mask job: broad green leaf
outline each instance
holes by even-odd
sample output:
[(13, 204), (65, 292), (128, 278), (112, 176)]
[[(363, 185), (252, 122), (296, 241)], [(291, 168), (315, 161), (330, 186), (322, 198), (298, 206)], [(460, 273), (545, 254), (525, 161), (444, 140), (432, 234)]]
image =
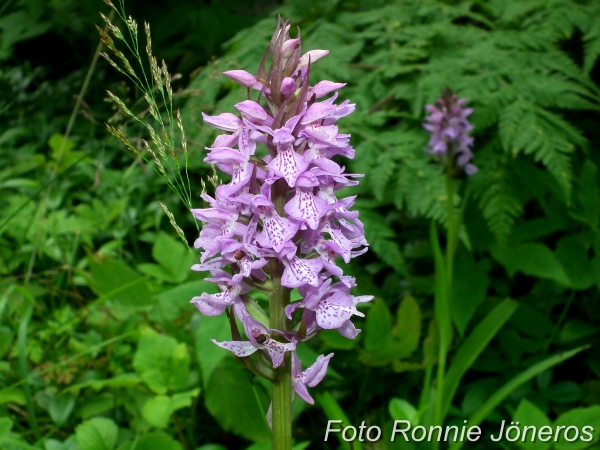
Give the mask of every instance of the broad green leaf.
[(72, 435), (63, 442), (59, 442), (58, 440), (53, 439), (49, 439), (44, 442), (45, 450), (79, 450), (77, 442), (75, 435)]
[[(555, 450), (578, 450), (586, 448), (597, 442), (600, 437), (600, 405), (595, 405), (590, 407), (573, 409), (566, 412), (557, 418), (554, 424), (555, 429), (560, 426), (566, 427), (560, 432), (559, 437), (555, 445)], [(568, 427), (574, 427), (579, 431), (580, 439), (575, 439), (572, 443), (564, 439), (564, 433)], [(576, 432), (571, 428), (568, 433), (567, 437), (571, 440)], [(588, 433), (592, 435), (591, 440), (588, 435), (582, 433), (585, 427), (592, 427), (587, 429)], [(581, 438), (585, 439), (589, 442), (582, 441)]]
[(527, 243), (515, 246), (506, 251), (503, 257), (503, 263), (511, 276), (518, 270), (524, 274), (552, 280), (563, 286), (570, 286), (571, 282), (561, 264), (556, 256), (546, 245), (539, 243)]
[(397, 318), (395, 330), (396, 337), (400, 342), (394, 349), (395, 357), (402, 358), (410, 356), (418, 347), (421, 331), (421, 312), (418, 302), (411, 296), (405, 296), (399, 306), (397, 312)]
[(475, 327), (462, 344), (455, 356), (445, 378), (444, 387), (444, 403), (442, 407), (442, 417), (445, 417), (461, 380), (463, 376), (487, 346), (492, 339), (516, 310), (518, 303), (510, 299), (506, 299), (499, 304)]
[(52, 156), (56, 159), (59, 155), (59, 151), (60, 153), (62, 147), (62, 157), (66, 156), (75, 147), (75, 143), (71, 140), (58, 133), (55, 133), (49, 138), (48, 143), (52, 151)]
[(13, 425), (13, 421), (9, 418), (7, 417), (3, 417), (1, 418), (0, 419), (0, 440), (3, 438), (8, 437)]
[(182, 243), (162, 231), (158, 235), (154, 243), (152, 251), (152, 256), (160, 265), (160, 266), (169, 277), (166, 281), (177, 283), (183, 282), (189, 275), (191, 271), (191, 266), (196, 262), (194, 257)]
[(464, 335), (466, 329), (477, 308), (485, 298), (489, 283), (489, 278), (487, 274), (490, 269), (490, 262), (486, 260), (475, 262), (472, 255), (466, 251), (459, 251), (456, 256), (453, 275), (452, 286), (453, 291), (450, 301), (450, 311), (452, 319), (461, 335)]
[[(521, 433), (522, 439), (516, 443), (521, 448), (527, 450), (547, 450), (552, 446), (552, 442), (540, 442), (537, 438), (537, 431), (543, 426), (551, 426), (551, 422), (545, 414), (536, 407), (536, 406), (523, 398), (513, 416), (513, 422), (520, 422)], [(535, 431), (533, 433), (536, 437), (532, 440), (532, 430), (526, 430), (525, 436), (523, 432), (524, 427), (531, 427), (529, 426), (535, 427)], [(525, 437), (526, 437), (526, 442), (522, 442)]]
[[(341, 422), (336, 428), (342, 429), (346, 426), (352, 425), (352, 423), (342, 409), (339, 404), (331, 394), (329, 391), (325, 391), (325, 392), (316, 396), (316, 402), (322, 409), (328, 420), (340, 420)], [(344, 440), (341, 433), (334, 433), (335, 437), (338, 439), (340, 444), (339, 448), (345, 450), (350, 450), (350, 444)], [(362, 444), (357, 440), (353, 442), (354, 450), (362, 450)]]
[(194, 390), (176, 394), (171, 397), (163, 395), (160, 395), (152, 398), (147, 401), (142, 408), (142, 416), (150, 425), (159, 428), (163, 428), (167, 427), (170, 418), (173, 412), (179, 409), (190, 406), (192, 402), (192, 398), (197, 396), (201, 390), (195, 388)]
[(411, 423), (413, 427), (419, 425), (418, 416), (418, 410), (407, 401), (399, 398), (393, 398), (389, 404), (389, 411), (390, 415), (393, 420), (407, 420)]
[[(208, 410), (224, 430), (257, 442), (265, 440), (269, 437), (269, 431), (264, 419), (268, 406), (268, 400), (261, 398), (262, 403), (259, 408), (250, 379), (250, 373), (246, 370), (233, 358), (224, 358), (213, 371), (205, 391), (205, 405)], [(260, 394), (261, 389), (255, 386)]]
[(228, 321), (225, 315), (219, 316), (202, 316), (198, 319), (200, 323), (196, 331), (196, 339), (195, 341), (196, 353), (202, 373), (203, 387), (207, 386), (213, 371), (218, 365), (228, 354), (212, 342), (211, 338), (220, 342), (224, 341), (231, 340), (231, 333)]
[(198, 280), (194, 281), (190, 281), (179, 285), (175, 287), (161, 292), (155, 295), (155, 297), (161, 300), (169, 301), (186, 308), (190, 306), (190, 300), (195, 296), (200, 296), (203, 292), (212, 293), (216, 293), (219, 291), (215, 284), (202, 280)]
[(98, 417), (89, 420), (77, 426), (75, 430), (76, 439), (80, 450), (113, 450), (117, 439), (118, 427), (112, 420), (106, 418)]
[(60, 425), (66, 422), (72, 411), (75, 405), (75, 398), (71, 393), (66, 393), (59, 396), (51, 396), (48, 407), (48, 411), (52, 419), (56, 424)]
[(188, 379), (190, 359), (186, 345), (178, 342), (174, 338), (156, 333), (154, 330), (146, 327), (141, 330), (137, 350), (133, 360), (133, 364), (136, 371), (151, 390), (158, 394), (165, 394), (168, 390), (175, 391), (185, 388)]
[[(570, 358), (581, 351), (587, 348), (587, 346), (582, 346), (569, 351), (559, 353), (531, 366), (510, 380), (493, 394), (490, 398), (473, 413), (468, 420), (468, 426), (477, 426), (504, 400), (514, 391), (519, 387), (540, 373)], [(462, 446), (464, 442), (458, 442), (450, 447), (450, 450), (459, 450)]]
[[(182, 445), (171, 437), (163, 432), (150, 432), (152, 433), (145, 434), (137, 441), (137, 445), (135, 446), (135, 450), (183, 450)], [(130, 449), (133, 450), (133, 447)]]
[(550, 402), (564, 404), (573, 403), (579, 401), (584, 393), (583, 389), (579, 384), (572, 381), (564, 380), (551, 385), (547, 388), (544, 393), (547, 398)]
[(121, 261), (114, 260), (107, 256), (100, 254), (95, 254), (88, 257), (92, 278), (92, 282), (91, 287), (97, 294), (114, 300), (124, 306), (140, 307), (153, 304), (152, 294), (145, 281), (138, 273)]
[(566, 343), (578, 340), (596, 334), (598, 331), (597, 327), (591, 324), (590, 322), (574, 318), (567, 321), (562, 328), (559, 335), (559, 342)]
[(5, 388), (0, 391), (0, 404), (11, 403), (15, 403), (21, 405), (25, 405), (25, 398), (24, 394), (22, 390), (16, 387), (12, 388)]
[(582, 290), (587, 289), (594, 284), (594, 275), (592, 266), (588, 257), (588, 248), (581, 242), (582, 238), (576, 235), (562, 237), (557, 243), (555, 252), (570, 281), (571, 286), (576, 289)]
[(77, 413), (81, 418), (86, 419), (90, 417), (102, 414), (117, 407), (120, 402), (115, 398), (113, 394), (108, 393), (104, 393), (93, 397), (85, 399), (78, 407)]
[(362, 352), (360, 358), (366, 364), (376, 366), (381, 366), (386, 365), (393, 356), (392, 351), (392, 320), (390, 312), (387, 306), (383, 300), (375, 298), (371, 307), (367, 312), (366, 316), (364, 344), (364, 352)]

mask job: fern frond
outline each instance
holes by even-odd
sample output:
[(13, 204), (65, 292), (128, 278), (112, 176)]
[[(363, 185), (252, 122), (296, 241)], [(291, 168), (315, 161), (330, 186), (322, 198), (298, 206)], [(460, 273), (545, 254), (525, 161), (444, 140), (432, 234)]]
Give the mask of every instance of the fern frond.
[(536, 161), (541, 161), (558, 182), (567, 198), (569, 198), (572, 183), (573, 173), (570, 153), (574, 150), (576, 144), (581, 145), (586, 141), (577, 130), (557, 115), (525, 100), (519, 100), (504, 108), (500, 115), (499, 128), (499, 133), (502, 144), (504, 150), (516, 155), (520, 152), (533, 155)]
[(401, 274), (404, 270), (404, 259), (398, 243), (396, 241), (396, 233), (386, 222), (386, 218), (374, 210), (366, 208), (364, 204), (357, 203), (357, 207), (361, 210), (360, 217), (365, 229), (365, 236), (371, 249), (387, 264)]
[(480, 153), (478, 161), (479, 171), (476, 177), (472, 177), (469, 181), (481, 208), (483, 216), (486, 221), (491, 232), (500, 240), (506, 239), (510, 233), (517, 217), (522, 213), (522, 205), (518, 191), (518, 186), (516, 178), (508, 164), (510, 156), (501, 154), (495, 151), (494, 145), (490, 145)]

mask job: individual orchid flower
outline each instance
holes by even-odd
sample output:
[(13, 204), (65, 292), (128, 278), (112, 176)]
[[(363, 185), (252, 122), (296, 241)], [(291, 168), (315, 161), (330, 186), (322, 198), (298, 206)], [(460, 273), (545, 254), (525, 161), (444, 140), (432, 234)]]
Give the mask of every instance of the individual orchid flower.
[(300, 360), (294, 351), (292, 359), (292, 384), (295, 391), (303, 400), (310, 404), (314, 404), (314, 401), (308, 392), (307, 387), (313, 387), (320, 383), (326, 374), (330, 359), (335, 355), (332, 353), (326, 356), (324, 355), (320, 355), (312, 366), (301, 372), (302, 366)]
[(219, 342), (213, 339), (210, 340), (220, 347), (230, 351), (238, 357), (246, 357), (251, 355), (260, 349), (266, 352), (272, 361), (273, 368), (277, 368), (283, 364), (285, 352), (294, 351), (296, 347), (294, 343), (282, 343), (270, 337), (269, 330), (262, 324), (250, 316), (241, 305), (239, 305), (234, 309), (237, 316), (242, 322), (249, 341), (231, 341)]

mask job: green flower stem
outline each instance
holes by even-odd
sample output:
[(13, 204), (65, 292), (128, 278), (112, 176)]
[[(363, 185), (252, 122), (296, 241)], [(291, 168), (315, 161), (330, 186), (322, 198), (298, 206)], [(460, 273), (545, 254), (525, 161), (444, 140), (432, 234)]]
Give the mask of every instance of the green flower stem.
[[(291, 426), (292, 412), (291, 371), (291, 360), (289, 352), (285, 352), (284, 365), (276, 369), (277, 380), (272, 382), (272, 450), (292, 450), (292, 430)], [(281, 281), (284, 268), (282, 262), (272, 259), (271, 279), (273, 288), (269, 301), (269, 316), (270, 328), (285, 331), (290, 331), (291, 323), (285, 316), (285, 308), (290, 302), (291, 289), (282, 286)], [(272, 186), (272, 200), (279, 215), (285, 215), (284, 207), (286, 187), (284, 180), (279, 180)]]
[[(443, 413), (444, 393), (444, 387), (447, 357), (447, 352), (450, 344), (452, 333), (452, 325), (449, 306), (451, 302), (453, 274), (453, 262), (455, 254), (459, 226), (455, 217), (454, 204), (454, 187), (452, 171), (449, 166), (446, 171), (447, 232), (445, 256), (436, 266), (436, 295), (435, 299), (436, 305), (436, 319), (438, 323), (440, 339), (438, 353), (438, 361), (436, 385), (436, 398), (433, 418), (434, 424), (442, 426), (445, 418)], [(434, 441), (433, 450), (439, 449), (439, 442)], [(433, 237), (437, 240), (437, 235)]]
[[(291, 381), (291, 361), (289, 352), (286, 352), (285, 357), (284, 364), (276, 370), (278, 379), (272, 383), (272, 450), (292, 450), (292, 431), (291, 426), (292, 404)], [(288, 331), (290, 326), (289, 321), (285, 318), (284, 307), (290, 303), (290, 289), (281, 285), (281, 279), (282, 269), (278, 273), (273, 275), (272, 279), (274, 287), (273, 292), (269, 301), (270, 317), (270, 327), (274, 329), (279, 329), (284, 331)], [(282, 266), (280, 262), (277, 262), (278, 266)]]

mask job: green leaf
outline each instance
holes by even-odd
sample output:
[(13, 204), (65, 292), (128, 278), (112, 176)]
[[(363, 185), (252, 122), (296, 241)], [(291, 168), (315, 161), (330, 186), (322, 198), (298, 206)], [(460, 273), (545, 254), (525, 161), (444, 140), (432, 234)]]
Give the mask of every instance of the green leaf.
[(267, 410), (268, 402), (264, 396), (261, 400), (262, 404), (262, 411), (257, 402), (250, 379), (250, 374), (234, 358), (225, 358), (213, 371), (205, 391), (205, 405), (208, 410), (224, 430), (254, 441), (262, 441), (268, 439), (270, 434), (262, 413)]
[(90, 387), (96, 391), (99, 391), (107, 387), (119, 388), (122, 387), (134, 387), (142, 381), (138, 375), (133, 373), (124, 373), (111, 378), (94, 380), (90, 380), (85, 382), (72, 385), (65, 389), (63, 392), (77, 391), (86, 387)]
[(143, 328), (140, 333), (140, 337), (137, 350), (134, 356), (133, 363), (135, 370), (152, 391), (158, 394), (165, 394), (168, 390), (175, 391), (185, 388), (188, 379), (190, 359), (186, 345), (178, 342), (174, 338), (162, 335), (149, 328)]
[(106, 418), (98, 417), (89, 420), (77, 426), (75, 430), (76, 439), (80, 450), (113, 450), (117, 439), (118, 427), (112, 420)]
[(197, 396), (201, 390), (197, 388), (191, 391), (176, 394), (172, 397), (161, 395), (148, 399), (142, 408), (142, 416), (150, 425), (159, 428), (163, 428), (167, 427), (170, 418), (173, 412), (182, 408), (189, 407), (192, 402), (192, 398)]
[(1, 419), (0, 417), (0, 440), (4, 438), (8, 437), (13, 425), (13, 421), (11, 419), (6, 417), (2, 417)]
[(370, 365), (379, 366), (386, 365), (393, 356), (392, 351), (392, 321), (390, 312), (384, 301), (378, 298), (375, 298), (370, 309), (367, 311), (365, 325), (364, 350), (360, 357), (363, 362)]
[[(339, 404), (331, 394), (329, 391), (326, 391), (321, 394), (317, 394), (316, 399), (317, 404), (321, 407), (328, 420), (341, 420), (341, 422), (337, 428), (343, 429), (344, 427), (352, 425), (352, 423), (342, 409)], [(350, 444), (344, 440), (341, 433), (335, 433), (335, 435), (338, 439), (340, 444), (340, 448), (344, 450), (350, 450)], [(354, 450), (362, 450), (362, 444), (357, 440), (353, 442)]]
[(105, 298), (112, 299), (124, 306), (138, 307), (151, 305), (153, 304), (152, 295), (144, 279), (136, 272), (124, 263), (120, 261), (114, 260), (107, 256), (100, 254), (91, 255), (88, 259), (92, 276), (92, 282), (91, 286), (94, 291)]
[[(559, 416), (554, 425), (555, 430), (560, 426), (566, 427), (560, 433), (555, 445), (555, 450), (580, 450), (588, 447), (598, 440), (600, 436), (600, 406), (597, 405), (586, 408), (581, 408), (573, 409)], [(590, 442), (585, 442), (578, 439), (573, 442), (569, 442), (564, 439), (564, 433), (567, 427), (574, 427), (579, 431), (579, 435)], [(590, 441), (589, 437), (581, 433), (584, 427), (591, 427), (593, 430), (589, 428), (586, 430), (594, 437)], [(569, 439), (574, 436), (574, 430), (570, 429), (568, 435)]]
[(0, 391), (0, 404), (11, 403), (15, 403), (21, 405), (25, 405), (25, 398), (24, 394), (22, 390), (16, 387), (12, 388), (5, 388)]
[(464, 341), (457, 352), (446, 375), (444, 383), (444, 403), (442, 407), (442, 417), (444, 417), (449, 409), (456, 391), (463, 376), (487, 346), (492, 339), (516, 310), (518, 303), (509, 299), (505, 299), (492, 310), (473, 330)]
[(515, 272), (520, 271), (525, 274), (542, 278), (550, 279), (564, 286), (570, 286), (570, 281), (566, 273), (555, 254), (545, 245), (540, 243), (527, 243), (512, 247), (511, 249), (506, 251), (502, 261), (511, 277)]
[(393, 420), (407, 420), (411, 423), (413, 427), (419, 425), (418, 414), (418, 410), (407, 401), (399, 398), (393, 398), (389, 404), (389, 411), (390, 415)]
[(452, 295), (450, 299), (450, 313), (455, 324), (461, 335), (464, 335), (466, 329), (477, 308), (486, 297), (489, 282), (489, 278), (487, 274), (490, 269), (491, 265), (488, 260), (482, 260), (476, 263), (470, 253), (464, 250), (457, 253), (454, 267), (452, 286)]
[(594, 283), (594, 275), (591, 263), (588, 256), (588, 250), (581, 241), (580, 237), (576, 235), (562, 237), (557, 243), (555, 252), (557, 257), (565, 271), (570, 281), (570, 285), (576, 289), (582, 290), (590, 288)]
[(71, 393), (67, 393), (59, 396), (52, 396), (49, 401), (48, 411), (52, 419), (56, 424), (60, 425), (65, 423), (70, 415), (75, 405), (75, 398)]
[(523, 438), (516, 444), (521, 448), (527, 450), (547, 450), (552, 446), (552, 442), (541, 442), (535, 437), (533, 442), (531, 442), (531, 435), (532, 431), (528, 430), (525, 435), (522, 433), (525, 426), (529, 427), (531, 426), (535, 427), (534, 435), (542, 426), (551, 426), (551, 422), (546, 415), (526, 399), (522, 399), (518, 407), (513, 416), (513, 422), (520, 422), (521, 436), (527, 437), (527, 442), (522, 442)]
[(79, 450), (75, 434), (70, 436), (64, 442), (60, 442), (54, 439), (49, 439), (44, 442), (45, 450)]
[[(540, 373), (574, 356), (574, 355), (587, 348), (587, 346), (582, 346), (566, 352), (562, 352), (533, 365), (510, 380), (493, 394), (490, 398), (473, 413), (468, 420), (468, 426), (477, 426), (504, 400), (514, 391), (519, 387)], [(450, 446), (450, 450), (459, 450), (463, 445), (462, 441)]]
[(153, 258), (168, 272), (172, 275), (172, 280), (177, 283), (181, 283), (187, 278), (191, 271), (190, 267), (196, 262), (196, 257), (188, 250), (184, 244), (165, 233), (161, 231), (158, 235), (154, 243), (152, 251)]
[(410, 356), (418, 347), (421, 332), (422, 320), (420, 307), (415, 298), (409, 295), (402, 300), (397, 311), (397, 319), (395, 329), (396, 338), (400, 341), (395, 347), (394, 352), (396, 357), (401, 358)]
[(163, 432), (150, 432), (152, 433), (145, 434), (137, 441), (137, 445), (135, 446), (135, 450), (183, 450), (182, 445), (171, 437)]
[(196, 331), (196, 337), (195, 341), (196, 353), (202, 373), (203, 387), (207, 386), (213, 371), (218, 365), (228, 354), (213, 343), (210, 339), (214, 339), (220, 342), (224, 341), (231, 340), (231, 333), (228, 321), (224, 314), (219, 316), (201, 316), (199, 319), (200, 323)]
[(598, 173), (598, 168), (591, 160), (587, 159), (584, 163), (579, 178), (578, 189), (574, 191), (575, 200), (573, 203), (573, 208), (569, 215), (586, 224), (593, 230), (597, 230), (600, 220), (600, 191)]
[(449, 307), (446, 271), (446, 266), (440, 245), (435, 221), (431, 221), (430, 230), (430, 242), (433, 253), (435, 269), (435, 284), (434, 307), (435, 319), (438, 327), (440, 338), (439, 345), (446, 351), (451, 342), (453, 333)]
[(179, 285), (175, 287), (161, 292), (155, 295), (156, 299), (169, 301), (183, 307), (189, 307), (190, 300), (195, 296), (200, 296), (203, 292), (211, 293), (215, 293), (219, 292), (217, 286), (213, 283), (202, 280), (198, 280), (194, 281), (190, 281)]
[(544, 393), (550, 402), (563, 404), (576, 402), (582, 399), (583, 391), (581, 386), (573, 381), (563, 380), (552, 385), (547, 388)]

